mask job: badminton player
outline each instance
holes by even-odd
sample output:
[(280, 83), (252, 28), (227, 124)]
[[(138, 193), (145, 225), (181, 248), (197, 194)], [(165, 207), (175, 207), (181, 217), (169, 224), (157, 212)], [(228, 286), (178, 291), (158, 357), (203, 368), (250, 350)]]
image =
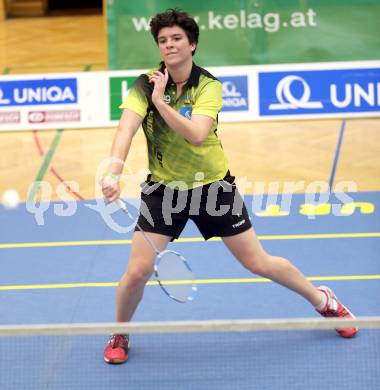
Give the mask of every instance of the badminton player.
[[(188, 219), (192, 219), (205, 239), (220, 237), (226, 246), (240, 263), (251, 272), (274, 281), (304, 297), (322, 315), (328, 317), (353, 317), (349, 310), (339, 301), (331, 289), (324, 286), (316, 287), (307, 280), (299, 270), (286, 259), (271, 255), (264, 250), (253, 229), (245, 206), (229, 170), (227, 159), (217, 134), (217, 118), (222, 106), (222, 85), (214, 76), (193, 62), (198, 42), (199, 28), (194, 19), (185, 12), (171, 9), (152, 17), (150, 28), (162, 59), (160, 66), (138, 77), (121, 107), (123, 111), (111, 150), (111, 157), (125, 162), (132, 140), (141, 124), (147, 140), (150, 173), (142, 189), (141, 200), (148, 212), (140, 213), (138, 223), (159, 250), (164, 250), (170, 241), (179, 237)], [(118, 322), (130, 321), (143, 295), (145, 285), (153, 271), (155, 252), (137, 229), (133, 236), (127, 271), (122, 275), (117, 289), (116, 318)], [(122, 363), (128, 360), (129, 337), (125, 334), (112, 334), (104, 351), (104, 361), (113, 364)], [(120, 196), (119, 179), (123, 168), (122, 164), (112, 163), (103, 179), (103, 194), (110, 203)], [(357, 332), (356, 327), (336, 330), (343, 337), (353, 337)]]

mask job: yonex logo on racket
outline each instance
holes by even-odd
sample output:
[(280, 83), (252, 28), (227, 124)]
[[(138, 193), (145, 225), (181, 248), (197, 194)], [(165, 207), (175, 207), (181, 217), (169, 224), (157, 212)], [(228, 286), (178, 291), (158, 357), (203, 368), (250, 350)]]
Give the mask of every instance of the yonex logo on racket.
[[(296, 109), (301, 108), (316, 109), (323, 108), (323, 104), (319, 101), (310, 101), (311, 94), (311, 90), (309, 84), (300, 76), (291, 75), (283, 78), (278, 84), (276, 88), (276, 96), (279, 103), (273, 103), (269, 105), (269, 110)], [(299, 97), (294, 96), (292, 89), (292, 85), (296, 85), (299, 89), (299, 85), (301, 85), (302, 95)]]

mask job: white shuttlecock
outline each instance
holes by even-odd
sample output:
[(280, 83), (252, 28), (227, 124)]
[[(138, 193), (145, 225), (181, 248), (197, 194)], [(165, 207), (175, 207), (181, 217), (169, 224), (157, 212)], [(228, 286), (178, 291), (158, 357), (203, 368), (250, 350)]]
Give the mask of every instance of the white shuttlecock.
[(20, 202), (20, 197), (17, 191), (12, 189), (5, 191), (2, 196), (2, 202), (3, 206), (7, 209), (13, 209), (17, 208)]

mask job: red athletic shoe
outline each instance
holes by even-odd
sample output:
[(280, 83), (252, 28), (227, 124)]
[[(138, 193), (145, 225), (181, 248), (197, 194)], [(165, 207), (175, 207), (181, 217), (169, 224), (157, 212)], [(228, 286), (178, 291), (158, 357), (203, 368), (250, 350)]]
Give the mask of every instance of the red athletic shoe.
[(118, 364), (126, 362), (128, 359), (129, 339), (129, 335), (115, 334), (111, 335), (104, 351), (104, 359), (106, 363), (113, 364)]
[[(325, 307), (321, 310), (317, 310), (322, 316), (327, 317), (341, 317), (355, 319), (354, 315), (340, 302), (331, 289), (325, 286), (321, 286), (317, 289), (321, 291), (327, 296), (327, 303)], [(353, 328), (336, 329), (337, 332), (341, 337), (350, 338), (354, 337), (358, 331), (358, 328), (353, 327)]]

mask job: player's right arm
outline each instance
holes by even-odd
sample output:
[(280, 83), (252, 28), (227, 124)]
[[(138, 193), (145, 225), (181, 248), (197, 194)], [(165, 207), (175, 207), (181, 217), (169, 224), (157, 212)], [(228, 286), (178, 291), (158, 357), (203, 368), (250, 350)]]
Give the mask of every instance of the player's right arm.
[(102, 191), (107, 201), (111, 202), (118, 198), (120, 194), (119, 178), (123, 170), (123, 166), (131, 146), (132, 140), (143, 120), (141, 116), (135, 112), (127, 108), (124, 108), (113, 142), (111, 150), (111, 161), (107, 171), (104, 176), (102, 182)]

